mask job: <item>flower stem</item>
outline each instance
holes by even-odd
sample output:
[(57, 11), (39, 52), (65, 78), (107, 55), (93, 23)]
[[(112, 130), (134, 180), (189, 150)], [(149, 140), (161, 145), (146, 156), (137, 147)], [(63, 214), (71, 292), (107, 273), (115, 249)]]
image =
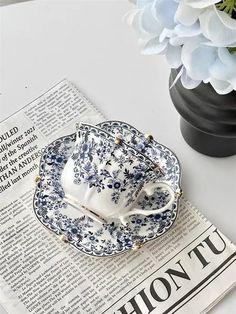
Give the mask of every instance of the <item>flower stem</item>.
[(231, 54), (236, 53), (236, 47), (229, 47), (228, 49)]
[(234, 11), (236, 11), (236, 0), (223, 0), (215, 6), (217, 7), (217, 8), (222, 11), (227, 12), (225, 13), (229, 14), (232, 18)]

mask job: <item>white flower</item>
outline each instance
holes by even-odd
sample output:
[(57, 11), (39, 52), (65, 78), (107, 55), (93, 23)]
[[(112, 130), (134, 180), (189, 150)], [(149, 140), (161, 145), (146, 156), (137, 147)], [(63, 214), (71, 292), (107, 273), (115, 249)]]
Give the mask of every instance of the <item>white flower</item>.
[(192, 85), (196, 87), (202, 81), (206, 83), (210, 83), (219, 94), (225, 94), (231, 92), (232, 90), (236, 90), (236, 54), (230, 54), (227, 48), (221, 48), (216, 47), (208, 46), (204, 44), (205, 39), (204, 36), (200, 36), (192, 41), (190, 41), (183, 46), (182, 52), (182, 56), (183, 66), (185, 70), (182, 76), (185, 76), (185, 78), (182, 82), (185, 87)]
[(217, 47), (210, 47), (205, 45), (206, 39), (202, 35), (192, 40), (187, 42), (183, 45), (182, 52), (182, 61), (185, 68), (188, 74), (192, 79), (197, 80), (209, 80), (210, 75), (209, 70), (210, 66), (214, 63), (217, 57)]
[(219, 47), (236, 47), (236, 20), (232, 19), (229, 15), (224, 12), (217, 10), (215, 6), (211, 8), (206, 10), (201, 14), (199, 18), (202, 31), (203, 35), (210, 41), (210, 45), (213, 45)]
[(138, 0), (137, 3), (137, 10), (133, 11), (128, 17), (129, 23), (133, 25), (139, 35), (140, 41), (143, 45), (143, 54), (165, 54), (169, 63), (171, 67), (178, 68), (182, 64), (181, 59), (181, 47), (177, 47), (177, 45), (172, 45), (169, 39), (176, 35), (174, 30), (176, 25), (174, 20), (176, 11), (178, 7), (178, 3), (174, 0), (157, 0), (153, 1), (143, 0)]
[(190, 26), (186, 26), (181, 24), (177, 24), (174, 30), (174, 35), (171, 39), (170, 37), (170, 43), (175, 46), (178, 45), (182, 46), (186, 41), (190, 40), (195, 37), (201, 34), (200, 24), (198, 20), (197, 22)]
[(178, 9), (176, 13), (176, 19), (181, 23), (184, 25), (188, 26), (193, 24), (197, 21), (199, 17), (205, 10), (207, 8), (211, 7), (218, 2), (220, 1), (218, 0), (180, 0), (180, 3)]
[(218, 55), (215, 61), (211, 66), (209, 70), (210, 74), (210, 78), (209, 81), (215, 89), (219, 94), (224, 94), (228, 93), (233, 90), (236, 90), (236, 56), (235, 52), (234, 54), (229, 53), (228, 49), (224, 48), (218, 48)]
[(185, 0), (186, 3), (190, 6), (194, 8), (203, 9), (215, 4), (219, 2), (219, 0)]
[(136, 0), (137, 9), (129, 15), (128, 20), (134, 27), (138, 33), (141, 42), (143, 46), (143, 53), (148, 54), (164, 54), (168, 62), (172, 68), (180, 68), (178, 77), (185, 88), (196, 88), (202, 81), (205, 83), (210, 83), (219, 94), (225, 94), (236, 89), (236, 53), (230, 53), (228, 47), (236, 47), (236, 21), (226, 13), (218, 10), (216, 4), (218, 5), (219, 0)]
[(199, 19), (202, 32), (206, 38), (210, 41), (210, 45), (221, 47), (236, 47), (236, 20), (232, 19), (228, 14), (217, 9), (215, 5), (220, 1), (218, 0), (181, 0), (178, 9), (176, 13), (176, 19), (182, 24), (188, 26), (192, 25)]

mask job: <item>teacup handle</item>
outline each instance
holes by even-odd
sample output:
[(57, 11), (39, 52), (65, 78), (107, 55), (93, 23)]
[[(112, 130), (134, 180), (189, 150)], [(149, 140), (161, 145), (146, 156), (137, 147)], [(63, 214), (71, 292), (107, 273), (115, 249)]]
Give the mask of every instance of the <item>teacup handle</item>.
[(139, 208), (135, 208), (130, 211), (127, 212), (120, 216), (119, 217), (123, 225), (124, 224), (125, 226), (126, 223), (125, 218), (131, 215), (135, 215), (139, 214), (141, 215), (148, 216), (153, 214), (157, 214), (162, 212), (169, 208), (175, 200), (175, 193), (173, 189), (166, 183), (162, 182), (158, 182), (154, 183), (150, 183), (146, 184), (142, 190), (143, 191), (149, 196), (153, 195), (155, 191), (156, 188), (162, 188), (166, 189), (169, 193), (170, 195), (170, 199), (168, 203), (164, 206), (158, 209), (152, 210), (144, 210)]

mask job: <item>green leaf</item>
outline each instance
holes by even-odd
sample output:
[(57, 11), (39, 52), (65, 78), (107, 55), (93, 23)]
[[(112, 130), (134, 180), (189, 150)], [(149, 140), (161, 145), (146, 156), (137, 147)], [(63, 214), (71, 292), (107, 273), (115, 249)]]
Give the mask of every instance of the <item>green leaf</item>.
[(231, 54), (236, 53), (236, 47), (229, 47), (228, 49)]
[(236, 0), (225, 0), (221, 1), (217, 4), (216, 5), (217, 9), (221, 11), (223, 11), (229, 15), (233, 18), (235, 18), (235, 14), (234, 14), (236, 10)]

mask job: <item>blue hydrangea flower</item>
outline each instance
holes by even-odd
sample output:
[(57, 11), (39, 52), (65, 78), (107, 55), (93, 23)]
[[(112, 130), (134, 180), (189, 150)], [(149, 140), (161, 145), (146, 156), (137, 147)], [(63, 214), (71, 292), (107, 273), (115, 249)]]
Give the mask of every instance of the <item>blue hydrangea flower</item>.
[(235, 51), (236, 43), (236, 20), (232, 18), (229, 14), (219, 9), (219, 0), (136, 0), (136, 9), (127, 15), (127, 21), (134, 27), (138, 34), (140, 43), (142, 44), (144, 54), (161, 54), (165, 55), (171, 68), (180, 68), (178, 79), (180, 78), (184, 87), (189, 89), (197, 87), (201, 82), (210, 83), (219, 94), (226, 94), (236, 89), (236, 55)]

